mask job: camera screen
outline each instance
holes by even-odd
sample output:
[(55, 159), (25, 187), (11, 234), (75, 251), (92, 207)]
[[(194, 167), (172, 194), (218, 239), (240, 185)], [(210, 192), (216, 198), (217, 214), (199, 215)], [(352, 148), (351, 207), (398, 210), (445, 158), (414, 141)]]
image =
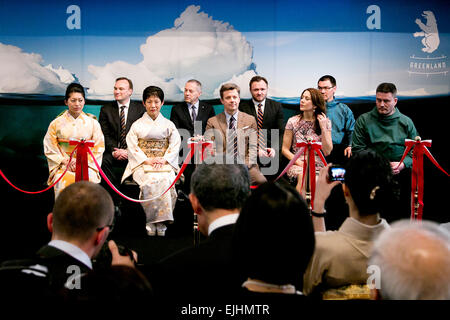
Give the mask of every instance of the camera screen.
[(345, 173), (345, 169), (340, 167), (332, 167), (331, 170), (331, 174), (330, 179), (333, 181), (344, 181)]

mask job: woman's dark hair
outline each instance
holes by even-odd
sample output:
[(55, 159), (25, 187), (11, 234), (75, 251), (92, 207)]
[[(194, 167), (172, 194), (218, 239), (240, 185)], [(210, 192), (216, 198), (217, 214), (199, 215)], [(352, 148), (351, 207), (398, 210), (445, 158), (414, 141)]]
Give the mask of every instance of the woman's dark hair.
[(164, 102), (164, 93), (162, 89), (156, 86), (149, 86), (145, 88), (143, 92), (143, 100), (144, 104), (145, 102), (148, 98), (152, 96), (157, 97), (159, 98), (161, 102)]
[(85, 92), (84, 88), (81, 84), (77, 83), (70, 83), (66, 89), (65, 96), (65, 100), (67, 101), (72, 93), (81, 93), (84, 99), (85, 99)]
[[(322, 113), (326, 114), (327, 112), (326, 104), (321, 92), (314, 88), (308, 88), (304, 90), (303, 91), (300, 96), (300, 100), (306, 90), (310, 93), (312, 104), (317, 107), (316, 108), (314, 112), (315, 118), (314, 128), (317, 135), (321, 135), (321, 131), (318, 119), (317, 120), (317, 115), (321, 114)], [(300, 111), (301, 116), (303, 117), (303, 111)]]
[(359, 211), (360, 215), (367, 215), (379, 213), (383, 216), (388, 209), (394, 207), (393, 202), (398, 201), (398, 189), (396, 184), (393, 179), (393, 174), (389, 161), (375, 151), (369, 149), (354, 154), (347, 163), (344, 183), (348, 188), (355, 203)]
[(270, 283), (282, 285), (287, 284), (293, 284), (301, 291), (303, 274), (307, 267), (314, 251), (315, 241), (313, 226), (307, 205), (296, 189), (287, 184), (283, 186), (279, 183), (269, 182), (261, 185), (253, 192), (243, 207), (236, 223), (232, 243), (234, 260), (243, 280), (249, 278), (260, 280)]

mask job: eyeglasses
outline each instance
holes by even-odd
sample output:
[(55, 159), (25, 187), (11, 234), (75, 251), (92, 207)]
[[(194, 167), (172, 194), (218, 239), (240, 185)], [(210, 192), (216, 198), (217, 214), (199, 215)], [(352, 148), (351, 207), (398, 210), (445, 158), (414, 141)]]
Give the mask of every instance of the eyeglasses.
[(322, 87), (318, 86), (318, 89), (319, 91), (323, 90), (327, 90), (327, 91), (335, 87), (336, 86), (326, 87)]
[(109, 228), (109, 232), (112, 232), (114, 228), (116, 217), (120, 216), (121, 214), (120, 210), (118, 206), (115, 206), (114, 209), (115, 212), (114, 213), (113, 220), (111, 224), (96, 228), (96, 231), (101, 231), (105, 228), (107, 227)]

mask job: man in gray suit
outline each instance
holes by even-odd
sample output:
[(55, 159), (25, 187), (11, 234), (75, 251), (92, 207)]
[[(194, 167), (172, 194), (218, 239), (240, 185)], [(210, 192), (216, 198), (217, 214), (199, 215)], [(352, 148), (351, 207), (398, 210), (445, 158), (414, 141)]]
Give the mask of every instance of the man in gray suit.
[(258, 185), (267, 181), (260, 171), (256, 161), (257, 149), (257, 126), (255, 118), (243, 112), (239, 112), (238, 108), (240, 101), (240, 88), (236, 84), (230, 83), (226, 83), (220, 87), (220, 98), (221, 102), (224, 106), (225, 111), (209, 119), (207, 123), (205, 135), (205, 140), (214, 140), (214, 155), (218, 157), (222, 156), (233, 159), (238, 163), (245, 163), (249, 169), (250, 179), (253, 185)]

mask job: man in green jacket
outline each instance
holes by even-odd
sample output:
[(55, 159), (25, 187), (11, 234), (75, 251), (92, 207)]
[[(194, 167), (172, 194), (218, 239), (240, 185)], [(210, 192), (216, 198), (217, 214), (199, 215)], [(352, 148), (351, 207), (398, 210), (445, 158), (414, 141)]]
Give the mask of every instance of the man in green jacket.
[[(396, 96), (397, 92), (396, 86), (391, 83), (381, 83), (376, 90), (376, 107), (370, 111), (361, 115), (356, 122), (352, 139), (352, 152), (356, 153), (363, 150), (372, 149), (385, 156), (390, 162), (394, 175), (398, 175), (396, 179), (401, 185), (400, 196), (401, 206), (398, 210), (402, 211), (401, 215), (404, 216), (409, 208), (410, 180), (410, 170), (403, 170), (406, 168), (410, 169), (412, 165), (411, 153), (407, 155), (403, 163), (399, 167), (399, 163), (405, 149), (405, 139), (414, 139), (418, 134), (413, 122), (410, 118), (400, 112), (396, 107), (398, 100)], [(398, 216), (399, 212), (393, 213)]]

